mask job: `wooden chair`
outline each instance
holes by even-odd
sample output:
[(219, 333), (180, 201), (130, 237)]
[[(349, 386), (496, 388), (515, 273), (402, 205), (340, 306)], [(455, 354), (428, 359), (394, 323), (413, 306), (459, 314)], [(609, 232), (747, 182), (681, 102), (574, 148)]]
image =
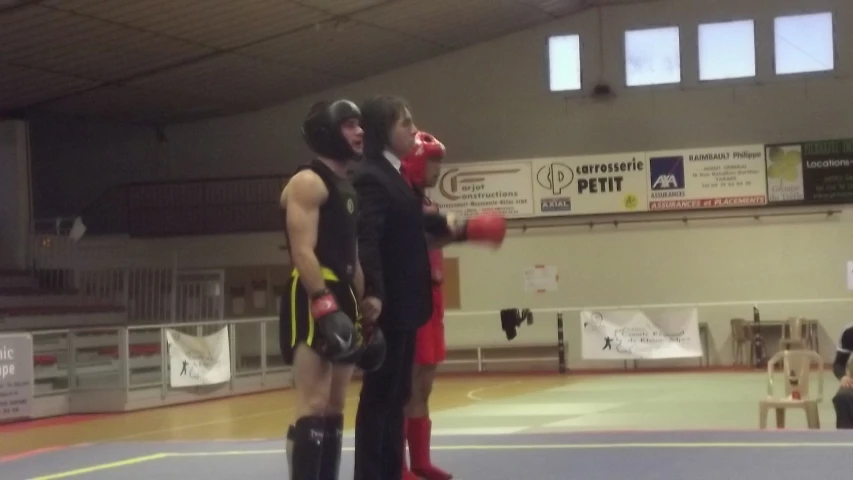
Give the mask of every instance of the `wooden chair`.
[[(808, 429), (820, 429), (818, 406), (823, 401), (823, 360), (819, 354), (811, 350), (800, 350), (785, 350), (777, 353), (768, 361), (768, 374), (767, 397), (759, 402), (759, 421), (761, 429), (767, 429), (767, 417), (771, 408), (775, 409), (776, 415), (776, 426), (780, 429), (785, 428), (786, 409), (799, 408), (804, 410), (806, 418)], [(774, 396), (774, 376), (776, 368), (781, 366), (781, 372), (784, 388), (784, 396)], [(798, 382), (799, 400), (792, 397), (793, 390), (790, 379), (795, 378)], [(811, 378), (813, 372), (816, 377), (816, 392), (812, 392)], [(812, 364), (817, 366), (816, 371), (812, 371)]]
[[(744, 358), (745, 353), (751, 356), (751, 350), (752, 340), (749, 334), (750, 329), (745, 319), (741, 318), (732, 318), (731, 321), (733, 356), (733, 363), (736, 365), (744, 365), (750, 363), (750, 358)], [(744, 352), (745, 347), (748, 349)]]

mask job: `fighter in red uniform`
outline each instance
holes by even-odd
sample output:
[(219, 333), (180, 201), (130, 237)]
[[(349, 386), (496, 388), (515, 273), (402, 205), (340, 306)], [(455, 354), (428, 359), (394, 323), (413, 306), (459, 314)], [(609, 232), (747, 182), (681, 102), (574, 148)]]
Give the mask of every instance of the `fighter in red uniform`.
[[(446, 359), (444, 327), (444, 301), (442, 285), (444, 275), (442, 247), (450, 242), (470, 240), (498, 246), (502, 243), (506, 229), (505, 221), (502, 216), (488, 217), (488, 226), (477, 235), (468, 234), (468, 238), (430, 239), (430, 259), (433, 283), (432, 295), (433, 301), (433, 314), (429, 321), (418, 330), (411, 397), (406, 407), (406, 439), (410, 453), (411, 470), (406, 469), (405, 459), (402, 480), (450, 480), (452, 475), (432, 465), (430, 457), (431, 425), (428, 404), (438, 365)], [(424, 194), (425, 190), (436, 185), (439, 178), (441, 161), (446, 153), (445, 146), (433, 136), (424, 132), (417, 132), (415, 149), (402, 160), (401, 172), (414, 189), (423, 195), (424, 212), (437, 212), (439, 207)]]

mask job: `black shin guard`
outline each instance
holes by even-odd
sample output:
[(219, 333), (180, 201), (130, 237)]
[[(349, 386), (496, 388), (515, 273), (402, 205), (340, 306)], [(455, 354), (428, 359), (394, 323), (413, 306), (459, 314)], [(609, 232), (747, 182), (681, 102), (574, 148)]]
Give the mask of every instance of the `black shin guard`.
[(318, 480), (322, 461), (325, 418), (317, 416), (301, 417), (296, 422), (293, 428), (293, 445), (290, 456), (291, 461), (290, 480)]
[(288, 467), (288, 472), (293, 472), (293, 451), (295, 435), (295, 425), (290, 425), (287, 430), (286, 445), (286, 452)]
[(342, 445), (343, 415), (335, 415), (326, 417), (323, 445), (322, 459), (319, 480), (338, 480), (341, 457)]

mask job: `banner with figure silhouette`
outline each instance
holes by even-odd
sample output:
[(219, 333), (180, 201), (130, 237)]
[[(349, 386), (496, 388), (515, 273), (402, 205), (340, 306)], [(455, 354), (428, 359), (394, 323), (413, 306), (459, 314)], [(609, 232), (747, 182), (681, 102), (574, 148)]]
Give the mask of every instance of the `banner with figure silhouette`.
[(664, 359), (701, 357), (703, 353), (699, 332), (698, 312), (696, 308), (663, 308), (651, 310), (586, 310), (581, 312), (582, 358), (589, 360)]
[(200, 337), (187, 334), (171, 329), (166, 330), (170, 368), (170, 385), (175, 388), (219, 384), (231, 381), (231, 360), (228, 327), (224, 327), (212, 334)]

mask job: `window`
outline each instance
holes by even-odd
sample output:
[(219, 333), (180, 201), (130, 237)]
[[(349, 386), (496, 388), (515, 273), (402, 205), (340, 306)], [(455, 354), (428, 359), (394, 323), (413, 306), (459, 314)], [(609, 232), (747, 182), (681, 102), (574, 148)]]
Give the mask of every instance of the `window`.
[(581, 68), (579, 35), (564, 35), (560, 36), (554, 36), (549, 38), (549, 52), (550, 86), (550, 91), (573, 91), (581, 89)]
[(778, 75), (810, 72), (829, 71), (834, 70), (834, 50), (832, 18), (832, 13), (819, 13), (813, 14), (777, 17), (774, 22), (775, 34), (775, 70)]
[(679, 27), (665, 27), (661, 28), (627, 31), (625, 32), (626, 74), (626, 85), (630, 87), (635, 86), (670, 84), (680, 83), (681, 77)]
[(698, 34), (699, 62), (699, 79), (703, 81), (754, 77), (756, 73), (756, 64), (754, 24), (752, 20), (705, 24), (699, 25)]

